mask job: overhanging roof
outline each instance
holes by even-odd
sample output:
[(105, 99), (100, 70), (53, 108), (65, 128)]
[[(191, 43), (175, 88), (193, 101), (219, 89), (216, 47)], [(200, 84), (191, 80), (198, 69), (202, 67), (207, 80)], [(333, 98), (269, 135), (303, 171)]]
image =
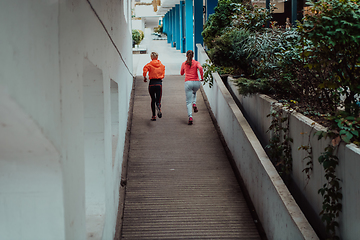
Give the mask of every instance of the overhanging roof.
[[(176, 4), (180, 4), (180, 0), (161, 0), (161, 6), (159, 6), (157, 11), (156, 14), (159, 15), (164, 15), (174, 7), (175, 7)], [(255, 4), (265, 4), (266, 2), (266, 0), (250, 0)], [(271, 3), (280, 3), (285, 2), (288, 0), (270, 0)]]
[(158, 9), (156, 13), (159, 15), (164, 15), (174, 7), (175, 7), (176, 4), (180, 4), (180, 0), (161, 0), (161, 5)]

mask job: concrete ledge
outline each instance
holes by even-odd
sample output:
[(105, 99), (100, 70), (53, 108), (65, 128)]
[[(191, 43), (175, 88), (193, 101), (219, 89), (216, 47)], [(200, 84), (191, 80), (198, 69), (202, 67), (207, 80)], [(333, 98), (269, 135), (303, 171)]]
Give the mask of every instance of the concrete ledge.
[[(316, 234), (298, 206), (271, 162), (253, 131), (222, 81), (218, 73), (213, 73), (214, 83), (212, 89), (205, 85), (204, 89), (213, 113), (216, 118), (225, 140), (233, 156), (237, 166), (266, 234), (268, 239), (318, 239)], [(197, 44), (199, 61), (202, 65), (208, 57), (200, 44)]]
[(135, 45), (134, 49), (133, 47), (132, 50), (133, 54), (146, 54), (147, 52), (147, 47), (142, 45)]
[[(290, 136), (293, 140), (292, 147), (293, 166), (292, 175), (292, 179), (297, 189), (291, 191), (296, 192), (297, 197), (301, 198), (301, 203), (307, 202), (310, 206), (313, 217), (308, 217), (314, 227), (318, 229), (325, 228), (318, 214), (322, 211), (322, 205), (323, 197), (317, 192), (327, 180), (324, 177), (323, 167), (319, 164), (318, 159), (324, 149), (329, 143), (330, 139), (323, 139), (319, 140), (312, 135), (317, 131), (326, 131), (326, 128), (307, 117), (297, 112), (293, 112), (290, 117)], [(343, 197), (342, 202), (343, 208), (338, 220), (339, 224), (339, 235), (341, 239), (356, 239), (360, 234), (360, 229), (357, 224), (360, 220), (360, 208), (358, 202), (360, 195), (359, 185), (360, 177), (357, 173), (360, 168), (360, 148), (352, 144), (346, 144), (342, 142), (338, 149), (337, 155), (339, 159), (339, 164), (337, 167), (337, 175), (341, 180), (341, 184)], [(266, 131), (270, 125), (271, 119), (267, 117), (275, 100), (263, 94), (257, 94), (245, 97), (239, 94), (236, 87), (229, 78), (228, 84), (241, 104), (248, 119), (252, 124), (253, 129), (257, 132), (259, 139), (262, 139), (263, 146), (269, 143), (270, 135)], [(307, 165), (308, 160), (303, 159), (308, 156), (306, 152), (298, 149), (301, 145), (310, 145), (312, 148), (313, 170), (309, 180), (303, 170)]]

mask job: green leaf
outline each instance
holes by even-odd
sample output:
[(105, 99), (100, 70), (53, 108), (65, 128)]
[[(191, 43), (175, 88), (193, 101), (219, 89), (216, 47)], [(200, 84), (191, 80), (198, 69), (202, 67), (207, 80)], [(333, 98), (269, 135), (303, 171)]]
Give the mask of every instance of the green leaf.
[(356, 130), (354, 130), (350, 132), (352, 133), (352, 134), (358, 137), (359, 137), (359, 132)]
[(341, 137), (344, 142), (349, 143), (350, 143), (351, 138), (352, 138), (352, 133), (350, 138), (350, 136), (346, 135), (342, 135)]
[(344, 130), (342, 130), (338, 133), (341, 135), (344, 135), (348, 134), (348, 131)]

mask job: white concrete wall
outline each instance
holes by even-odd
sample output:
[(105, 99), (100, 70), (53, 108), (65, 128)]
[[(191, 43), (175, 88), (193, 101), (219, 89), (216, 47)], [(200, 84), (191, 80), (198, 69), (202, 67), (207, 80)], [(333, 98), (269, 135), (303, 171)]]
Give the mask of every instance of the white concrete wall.
[[(319, 239), (296, 203), (262, 147), (248, 123), (239, 109), (217, 73), (213, 74), (214, 80), (214, 85), (210, 89), (207, 84), (203, 87), (212, 110), (226, 142), (233, 156), (239, 171), (259, 217), (268, 239)], [(208, 58), (201, 45), (197, 44), (198, 50), (199, 61), (202, 65)]]
[(136, 20), (132, 20), (132, 29), (143, 30), (141, 31), (145, 32), (145, 24), (143, 20), (142, 19), (138, 19)]
[[(326, 131), (326, 129), (312, 120), (299, 113), (293, 113), (290, 118), (290, 136), (293, 140), (292, 147), (293, 167), (292, 176), (297, 186), (310, 204), (314, 211), (318, 214), (322, 211), (323, 197), (317, 192), (326, 182), (323, 168), (319, 163), (318, 159), (331, 139), (324, 139), (318, 140), (317, 136), (313, 136), (314, 133), (321, 130)], [(340, 225), (339, 232), (340, 239), (357, 239), (360, 234), (360, 230), (359, 226), (360, 220), (360, 206), (359, 202), (360, 196), (360, 186), (359, 188), (360, 176), (357, 172), (360, 168), (360, 148), (352, 144), (347, 144), (341, 143), (338, 150), (337, 155), (339, 159), (339, 164), (337, 167), (337, 173), (341, 183), (343, 197), (342, 201), (343, 209), (338, 220)], [(271, 103), (276, 101), (265, 95), (260, 94), (246, 97), (237, 94), (238, 97), (250, 119), (258, 129), (262, 129), (259, 133), (263, 135), (259, 137), (267, 141), (263, 141), (267, 143), (270, 135), (264, 132), (269, 128), (271, 119), (265, 116), (270, 113)], [(302, 160), (308, 155), (305, 151), (297, 149), (303, 145), (307, 145), (310, 143), (312, 147), (313, 169), (309, 180), (303, 171), (306, 167), (308, 160)], [(237, 93), (236, 87), (229, 81), (235, 93)]]
[(130, 97), (133, 80), (131, 73), (132, 68), (131, 34), (131, 0), (119, 1), (40, 0), (35, 1), (5, 0), (0, 2), (0, 93), (0, 213), (0, 239), (112, 239), (114, 235), (118, 205), (122, 159)]

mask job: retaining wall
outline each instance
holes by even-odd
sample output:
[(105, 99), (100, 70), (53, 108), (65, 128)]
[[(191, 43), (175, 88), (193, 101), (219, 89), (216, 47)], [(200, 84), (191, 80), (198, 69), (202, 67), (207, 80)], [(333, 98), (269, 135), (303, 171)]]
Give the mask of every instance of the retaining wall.
[[(321, 222), (320, 218), (318, 214), (322, 211), (322, 204), (323, 198), (317, 191), (326, 183), (323, 167), (319, 164), (318, 159), (324, 149), (329, 143), (330, 139), (323, 139), (319, 140), (312, 135), (317, 131), (326, 129), (309, 118), (299, 113), (293, 112), (290, 117), (290, 136), (293, 140), (292, 147), (293, 166), (292, 177), (298, 189), (314, 211), (319, 222)], [(357, 239), (360, 235), (360, 230), (359, 226), (360, 218), (360, 206), (359, 202), (360, 196), (360, 189), (359, 185), (360, 179), (358, 172), (360, 168), (360, 148), (353, 144), (346, 144), (342, 142), (338, 149), (337, 155), (339, 159), (339, 164), (337, 167), (337, 174), (341, 181), (341, 184), (343, 197), (342, 202), (343, 208), (338, 221), (340, 225), (338, 235), (343, 239)], [(271, 135), (265, 131), (270, 127), (271, 118), (265, 116), (271, 112), (272, 103), (277, 101), (263, 94), (258, 94), (246, 97), (239, 94), (237, 88), (230, 77), (227, 82), (242, 106), (259, 137), (266, 146)], [(308, 156), (304, 150), (297, 150), (301, 145), (309, 145), (312, 147), (313, 169), (309, 180), (303, 171), (308, 161), (303, 159)]]

